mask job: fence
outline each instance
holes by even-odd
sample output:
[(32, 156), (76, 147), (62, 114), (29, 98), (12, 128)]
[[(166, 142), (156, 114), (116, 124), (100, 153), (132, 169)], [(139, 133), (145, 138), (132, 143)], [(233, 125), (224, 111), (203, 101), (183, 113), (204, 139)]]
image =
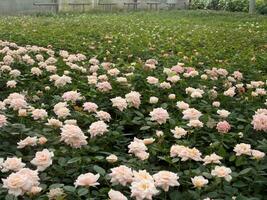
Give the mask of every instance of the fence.
[(139, 1), (133, 0), (0, 0), (0, 15), (6, 15), (29, 14), (33, 13), (54, 12), (52, 13), (59, 12), (70, 12), (74, 11), (84, 12), (90, 10), (105, 10), (120, 9), (129, 10), (150, 9), (148, 8), (157, 9), (184, 8), (188, 1), (189, 0), (137, 0)]

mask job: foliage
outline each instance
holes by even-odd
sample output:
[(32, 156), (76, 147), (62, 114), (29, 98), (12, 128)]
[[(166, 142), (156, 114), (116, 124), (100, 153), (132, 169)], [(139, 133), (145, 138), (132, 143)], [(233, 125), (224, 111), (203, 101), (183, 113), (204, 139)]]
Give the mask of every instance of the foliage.
[[(30, 51), (36, 47), (27, 47), (27, 54), (36, 61), (33, 65), (26, 62), (28, 60), (10, 53), (16, 59), (10, 66), (21, 71), (21, 76), (14, 78), (5, 70), (1, 70), (0, 89), (1, 102), (11, 93), (18, 92), (25, 94), (27, 101), (32, 107), (46, 110), (49, 118), (58, 118), (53, 109), (56, 103), (64, 101), (62, 95), (68, 91), (77, 91), (84, 97), (73, 102), (66, 101), (71, 114), (66, 119), (76, 119), (77, 124), (88, 138), (88, 144), (78, 148), (73, 148), (60, 140), (61, 129), (45, 125), (48, 119), (34, 120), (32, 116), (32, 108), (27, 108), (27, 116), (18, 116), (18, 112), (8, 107), (0, 112), (7, 117), (8, 124), (0, 128), (0, 157), (4, 158), (18, 156), (31, 170), (36, 168), (31, 162), (37, 152), (45, 148), (54, 153), (53, 164), (39, 174), (42, 191), (36, 195), (25, 194), (23, 199), (48, 200), (47, 193), (52, 188), (61, 188), (66, 195), (56, 200), (77, 199), (97, 200), (108, 199), (108, 193), (111, 188), (122, 192), (130, 199), (130, 188), (111, 184), (109, 174), (114, 167), (125, 164), (135, 170), (146, 170), (152, 175), (161, 170), (170, 170), (179, 176), (180, 187), (173, 187), (166, 193), (162, 190), (152, 199), (203, 199), (207, 197), (214, 199), (232, 199), (257, 200), (266, 199), (266, 157), (261, 160), (251, 159), (251, 155), (237, 155), (233, 150), (236, 144), (243, 143), (251, 144), (251, 148), (267, 153), (267, 141), (265, 132), (255, 130), (251, 122), (256, 110), (265, 107), (266, 95), (253, 95), (256, 89), (248, 86), (253, 81), (264, 81), (260, 88), (266, 90), (266, 66), (267, 59), (266, 48), (266, 19), (262, 16), (250, 16), (242, 14), (237, 14), (206, 12), (179, 12), (164, 13), (98, 14), (48, 16), (32, 17), (33, 16), (0, 18), (0, 39), (15, 42), (24, 47), (28, 45), (49, 46), (48, 50)], [(232, 182), (210, 175), (215, 165), (203, 165), (202, 161), (181, 161), (180, 157), (170, 157), (170, 147), (176, 144), (187, 146), (191, 148), (195, 147), (201, 152), (203, 157), (214, 152), (222, 157), (221, 164), (232, 169)], [(98, 75), (106, 75), (113, 88), (109, 93), (102, 93), (93, 85), (88, 84), (88, 75), (92, 75), (93, 63), (88, 60), (95, 57), (101, 62), (112, 62), (111, 68), (120, 69), (120, 76), (126, 77), (129, 84), (121, 84), (116, 77), (111, 75), (99, 64)], [(98, 119), (95, 114), (83, 110), (83, 104), (87, 100), (97, 104), (100, 110), (108, 112), (112, 117), (111, 121), (107, 122), (109, 131), (103, 135), (91, 138), (87, 128)], [(147, 76), (155, 76), (162, 82), (175, 75), (163, 69), (178, 65), (184, 69), (200, 74), (191, 77), (181, 73), (179, 82), (171, 84), (172, 88), (164, 89), (147, 83)], [(52, 56), (56, 58), (57, 74), (71, 76), (71, 82), (62, 87), (56, 87), (50, 76), (54, 74), (39, 65), (35, 54), (42, 54), (45, 60)], [(200, 118), (204, 126), (200, 128), (189, 127), (181, 112), (176, 105), (176, 101), (184, 101), (204, 114)], [(127, 107), (123, 112), (113, 107), (111, 99), (118, 96), (123, 97), (133, 90), (141, 93), (141, 104), (139, 108)], [(128, 146), (135, 137), (141, 139), (153, 137), (155, 141), (147, 146), (150, 157), (143, 161), (128, 153)], [(231, 113), (227, 119), (232, 129), (226, 134), (219, 134), (215, 126), (223, 118), (216, 113), (218, 109), (212, 105), (214, 101), (220, 101), (221, 105), (220, 109), (226, 109)], [(79, 175), (88, 172), (99, 174), (99, 187), (74, 187), (74, 182)], [(17, 142), (28, 136), (44, 136), (49, 140), (44, 144), (17, 149)], [(158, 124), (152, 120), (149, 114), (156, 106), (168, 110), (170, 117), (166, 124)], [(64, 49), (72, 54), (83, 53), (87, 59), (73, 62), (78, 65), (78, 69), (69, 65), (59, 52)], [(210, 181), (203, 189), (195, 189), (190, 179), (200, 174)], [(215, 79), (205, 70), (213, 67), (226, 68), (229, 74), (224, 76), (216, 75)], [(205, 91), (202, 98), (193, 98), (185, 91), (189, 86)], [(189, 134), (179, 139), (175, 138), (171, 131), (176, 126), (183, 127)], [(153, 71), (146, 68), (146, 59), (155, 58), (158, 62)], [(1, 184), (0, 199), (21, 199), (8, 194)], [(224, 95), (224, 91), (231, 86), (236, 86), (235, 95), (231, 97)], [(106, 157), (113, 153), (119, 157), (116, 163), (107, 162)], [(32, 67), (38, 67), (43, 72), (39, 77), (32, 73)], [(236, 69), (243, 73), (244, 79), (233, 78)], [(151, 96), (159, 97), (159, 102), (155, 104), (148, 103)], [(13, 88), (7, 87), (7, 82), (16, 79), (17, 85)], [(165, 134), (161, 137), (156, 136), (156, 130), (162, 130)], [(1, 172), (0, 177), (4, 179), (11, 173)], [(17, 49), (9, 43), (0, 47), (8, 46), (9, 50)], [(211, 89), (216, 89), (218, 97), (211, 95)], [(6, 50), (0, 52), (0, 59), (2, 62)], [(175, 99), (169, 98), (169, 94), (175, 94)], [(208, 78), (199, 78), (204, 74), (208, 74)]]

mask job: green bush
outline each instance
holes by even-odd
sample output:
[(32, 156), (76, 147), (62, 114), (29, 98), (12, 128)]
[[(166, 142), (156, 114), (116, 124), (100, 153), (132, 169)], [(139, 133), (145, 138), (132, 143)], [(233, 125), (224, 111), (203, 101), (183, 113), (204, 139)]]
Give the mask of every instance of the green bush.
[[(220, 10), (224, 10), (232, 12), (248, 12), (249, 6), (249, 1), (247, 0), (192, 0), (190, 8), (193, 9), (201, 9)], [(265, 11), (263, 10), (266, 10), (266, 3), (264, 3), (265, 0), (260, 4), (259, 10), (261, 10), (260, 14), (261, 13)]]
[(258, 13), (262, 14), (267, 15), (267, 0), (261, 0), (257, 1), (256, 10), (257, 8)]

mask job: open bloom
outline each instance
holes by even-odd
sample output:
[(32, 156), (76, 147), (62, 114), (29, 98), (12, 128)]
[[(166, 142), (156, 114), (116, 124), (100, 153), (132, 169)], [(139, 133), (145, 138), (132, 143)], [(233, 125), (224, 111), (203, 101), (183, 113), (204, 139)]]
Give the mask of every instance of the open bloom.
[(136, 199), (137, 200), (142, 200), (147, 199), (152, 200), (152, 197), (158, 193), (159, 192), (156, 188), (153, 182), (145, 180), (142, 181), (132, 182), (131, 187), (131, 197), (135, 197)]
[(217, 155), (218, 154), (213, 153), (212, 154), (205, 156), (203, 160), (204, 161), (204, 165), (211, 164), (216, 163), (214, 164), (219, 164), (221, 163), (220, 160), (223, 159), (222, 157)]
[(108, 195), (110, 199), (111, 200), (127, 200), (127, 199), (121, 192), (117, 191), (111, 189), (108, 193)]
[(74, 187), (81, 186), (87, 186), (85, 187), (96, 186), (100, 184), (97, 182), (100, 176), (99, 174), (93, 175), (95, 174), (89, 173), (85, 173), (87, 174), (81, 174), (77, 179), (74, 184), (76, 186)]
[(251, 151), (252, 157), (252, 159), (258, 160), (262, 159), (265, 155), (265, 153), (258, 150), (253, 150)]
[(87, 138), (79, 127), (75, 125), (71, 125), (67, 124), (61, 128), (61, 141), (63, 141), (67, 144), (75, 148), (80, 148), (82, 146), (87, 144), (86, 138), (87, 140)]
[(117, 108), (121, 111), (123, 111), (126, 107), (127, 109), (127, 104), (126, 100), (121, 97), (115, 97), (117, 98), (113, 98), (111, 99), (112, 105), (112, 106)]
[(234, 152), (236, 152), (236, 156), (245, 155), (251, 155), (251, 146), (250, 144), (240, 143), (241, 144), (236, 144), (234, 148)]
[(208, 184), (209, 181), (202, 176), (196, 176), (193, 178), (191, 178), (192, 184), (193, 182), (194, 187), (199, 188), (203, 187), (207, 184)]
[(143, 160), (147, 159), (149, 157), (149, 153), (145, 152), (147, 151), (147, 148), (145, 144), (144, 145), (144, 141), (137, 138), (134, 138), (134, 142), (133, 140), (128, 146), (129, 150), (128, 152), (133, 154), (140, 159)]
[(231, 128), (230, 124), (226, 121), (222, 121), (218, 123), (217, 124), (216, 128), (219, 133), (228, 133)]
[(227, 181), (229, 181), (227, 182), (231, 181), (232, 178), (230, 174), (232, 173), (231, 169), (223, 166), (215, 166), (215, 168), (211, 171), (211, 175), (214, 176), (218, 177), (223, 178)]
[(121, 166), (117, 167), (111, 169), (111, 173), (109, 175), (111, 178), (111, 182), (113, 183), (122, 184), (120, 185), (126, 186), (127, 183), (131, 183), (133, 179), (133, 173), (131, 169), (124, 165), (119, 165)]
[(88, 132), (90, 133), (91, 137), (94, 137), (98, 135), (102, 135), (107, 132), (108, 132), (108, 126), (105, 122), (101, 121), (96, 121), (98, 122), (93, 122), (90, 126)]
[(36, 146), (37, 144), (38, 139), (37, 139), (36, 135), (35, 137), (31, 137), (29, 136), (25, 138), (26, 139), (21, 140), (17, 143), (18, 145), (18, 147), (16, 148), (21, 149), (27, 146)]
[(158, 124), (162, 124), (166, 123), (166, 121), (170, 118), (168, 113), (167, 110), (166, 110), (162, 108), (154, 108), (156, 109), (152, 109), (154, 110), (150, 112), (151, 119), (152, 121), (156, 121)]
[(3, 115), (0, 114), (0, 127), (2, 127), (6, 125), (7, 123), (7, 118)]
[(78, 100), (82, 99), (81, 94), (76, 91), (67, 91), (69, 92), (65, 92), (62, 96), (62, 97), (64, 100), (65, 101), (69, 101), (76, 102)]
[(27, 168), (23, 168), (18, 171), (19, 172), (13, 173), (11, 173), (6, 179), (2, 179), (3, 183), (3, 188), (4, 188), (8, 189), (8, 193), (13, 195), (16, 196), (22, 195), (27, 192), (31, 192), (34, 187), (38, 187), (39, 185), (39, 179), (37, 171), (34, 171)]
[(173, 128), (171, 131), (173, 134), (175, 138), (180, 139), (181, 137), (186, 135), (187, 133), (187, 131), (182, 128), (176, 126), (174, 130)]
[(35, 120), (42, 119), (42, 120), (46, 118), (48, 115), (46, 111), (47, 110), (41, 109), (34, 109), (32, 112), (32, 116), (34, 119)]
[(263, 113), (258, 113), (260, 114), (255, 114), (253, 117), (253, 119), (251, 123), (252, 124), (254, 129), (258, 131), (262, 131), (267, 132), (267, 114)]
[(166, 192), (168, 191), (170, 186), (175, 187), (173, 186), (178, 186), (180, 185), (178, 181), (179, 177), (175, 173), (167, 171), (161, 171), (153, 175), (153, 177), (155, 181), (155, 185), (158, 187), (160, 187)]
[(12, 158), (8, 158), (3, 162), (1, 168), (2, 166), (2, 170), (1, 170), (2, 172), (13, 171), (18, 171), (24, 167), (25, 167), (25, 163), (24, 163), (20, 160), (22, 160), (21, 158), (13, 157)]
[(133, 107), (138, 108), (139, 108), (140, 104), (141, 104), (141, 100), (140, 99), (141, 95), (140, 93), (135, 91), (131, 91), (131, 92), (125, 95), (125, 98), (128, 104)]
[(35, 158), (30, 162), (34, 165), (37, 166), (37, 170), (39, 171), (43, 171), (48, 167), (51, 165), (52, 165), (52, 159), (54, 156), (53, 152), (51, 152), (47, 149), (43, 149), (45, 150), (39, 151), (35, 154)]
[(83, 104), (83, 107), (85, 111), (92, 112), (97, 112), (98, 107), (97, 104), (91, 102), (87, 102)]
[(181, 161), (186, 161), (190, 159), (197, 161), (202, 161), (201, 155), (202, 155), (200, 151), (194, 147), (195, 148), (191, 148), (181, 145), (173, 145), (170, 150), (170, 156), (173, 157), (177, 157), (177, 156), (181, 158)]
[(184, 116), (183, 115), (183, 119), (190, 120), (196, 120), (200, 118), (201, 115), (202, 117), (202, 113), (197, 110), (194, 108), (189, 108), (187, 109), (182, 112)]

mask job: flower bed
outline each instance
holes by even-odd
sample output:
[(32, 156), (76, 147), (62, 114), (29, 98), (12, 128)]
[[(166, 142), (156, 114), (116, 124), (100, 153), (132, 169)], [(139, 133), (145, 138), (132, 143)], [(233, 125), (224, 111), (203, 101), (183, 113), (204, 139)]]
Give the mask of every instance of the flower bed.
[(163, 66), (154, 58), (117, 69), (116, 63), (102, 62), (95, 58), (88, 58), (82, 54), (72, 54), (64, 50), (54, 51), (51, 47), (19, 46), (14, 43), (0, 41), (1, 100), (0, 104), (1, 156), (1, 172), (2, 184), (0, 198), (13, 199), (21, 196), (25, 199), (107, 199), (115, 200), (134, 199), (231, 199), (263, 199), (267, 196), (264, 192), (267, 183), (266, 176), (266, 162), (265, 153), (267, 149), (266, 132), (267, 132), (266, 83), (261, 80), (250, 80), (244, 72), (227, 70), (222, 68), (214, 68), (202, 70), (178, 62), (176, 66)]

